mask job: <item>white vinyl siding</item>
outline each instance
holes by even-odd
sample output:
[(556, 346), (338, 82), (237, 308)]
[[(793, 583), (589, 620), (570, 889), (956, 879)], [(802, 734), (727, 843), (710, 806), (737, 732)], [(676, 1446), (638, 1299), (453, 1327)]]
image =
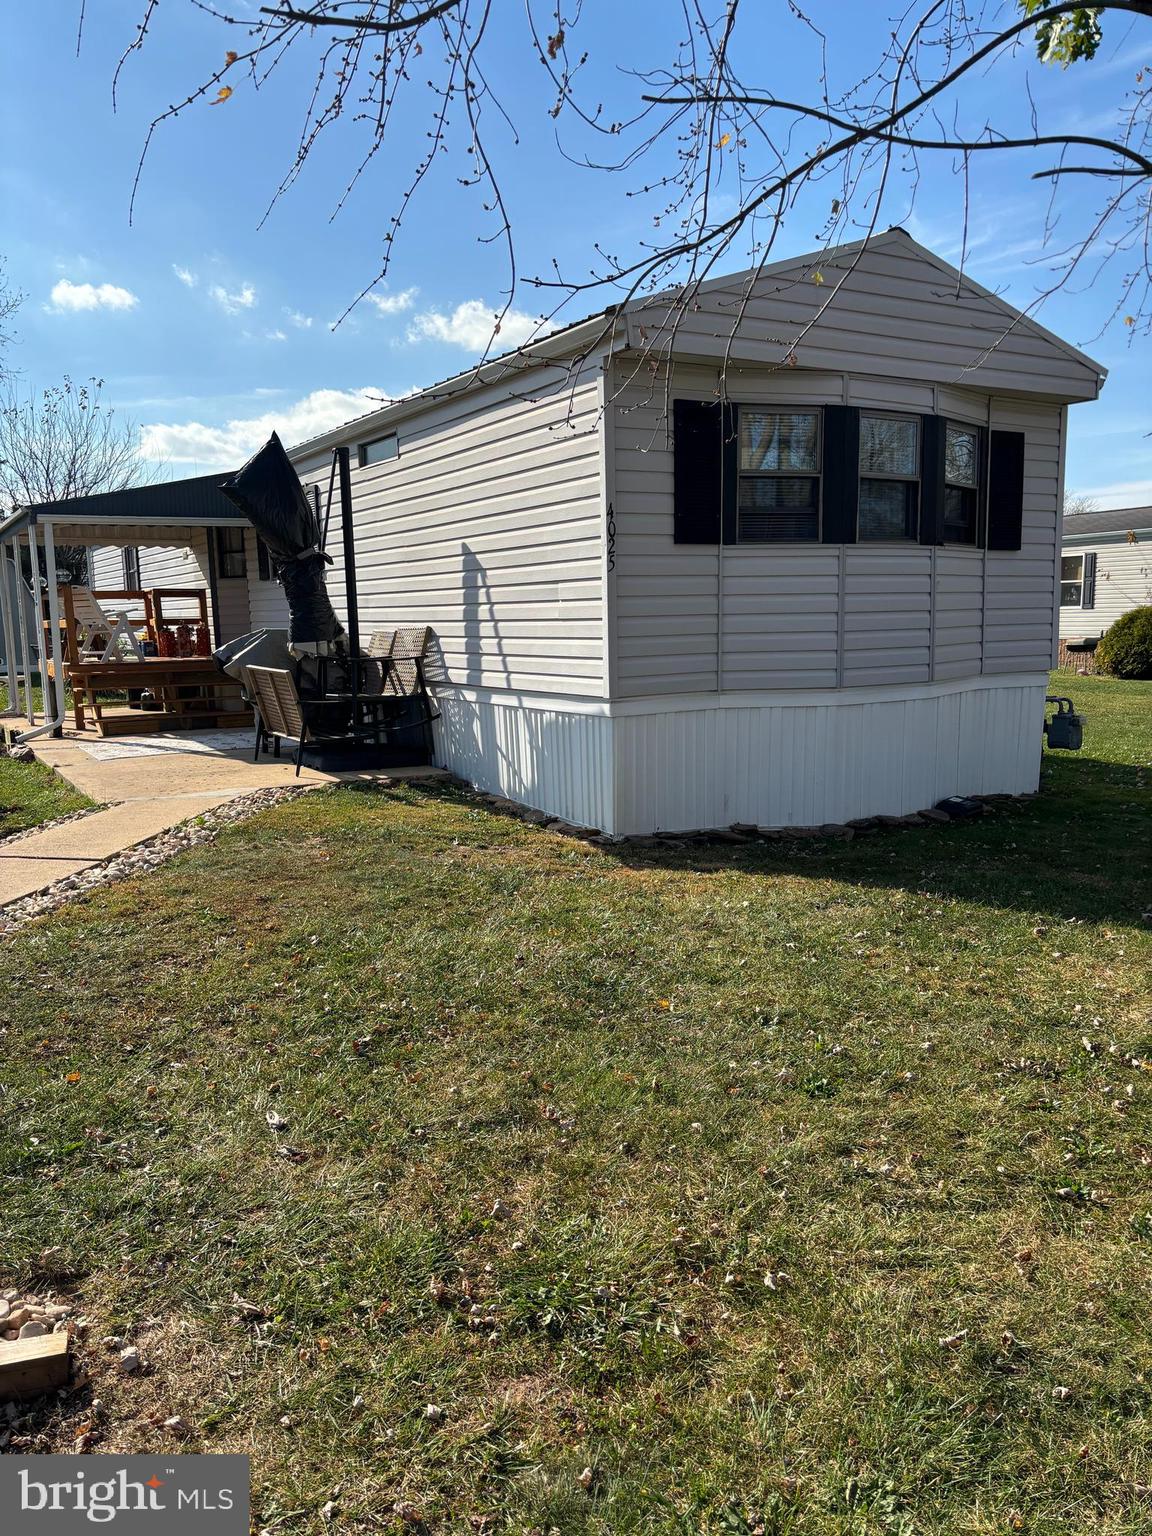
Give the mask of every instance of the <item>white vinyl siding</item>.
[(930, 807), (946, 795), (1035, 791), (1039, 780), (1046, 674), (1035, 675), (792, 696), (767, 693), (662, 701), (659, 708), (624, 705), (612, 721), (616, 788), (613, 830), (622, 834), (688, 830), (745, 823), (767, 827), (812, 826), (876, 814), (900, 815)]
[[(141, 588), (208, 589), (208, 554), (206, 529), (196, 528), (190, 534), (191, 544), (151, 545), (142, 543), (136, 546), (138, 550)], [(94, 588), (122, 589), (124, 585), (123, 547), (119, 546), (99, 546), (90, 549), (90, 574)], [(200, 611), (194, 599), (173, 600), (164, 606), (165, 617), (193, 617)], [(128, 609), (133, 617), (143, 618), (143, 606)]]
[(988, 551), (983, 638), (983, 672), (988, 673), (1017, 672), (1033, 668), (1048, 669), (1054, 664), (1053, 634), (1058, 572), (1058, 510), (1062, 498), (1061, 411), (1047, 404), (996, 398), (991, 403), (991, 428), (1026, 433), (1022, 546), (1019, 552)]
[(260, 578), (257, 544), (257, 536), (254, 529), (248, 528), (246, 532), (246, 547), (248, 582), (248, 596), (250, 628), (254, 630), (266, 628), (287, 629), (289, 625), (289, 615), (287, 602), (283, 589), (269, 568), (270, 579), (264, 582)]
[[(642, 346), (642, 333), (657, 339), (674, 331), (677, 355), (716, 359), (733, 354), (738, 361), (841, 372), (860, 372), (901, 381), (921, 380), (992, 392), (1012, 391), (1064, 400), (1096, 398), (1098, 372), (977, 285), (950, 272), (900, 230), (875, 238), (864, 252), (847, 252), (821, 261), (768, 268), (747, 296), (741, 279), (705, 284), (686, 313), (671, 315), (659, 296), (628, 316), (630, 345)], [(728, 352), (735, 317), (741, 317), (737, 345)]]
[[(617, 554), (614, 584), (617, 697), (720, 691), (854, 687), (953, 680), (1050, 666), (1062, 411), (1056, 405), (995, 399), (970, 391), (789, 370), (731, 369), (727, 381), (730, 398), (796, 408), (848, 401), (861, 409), (941, 414), (959, 422), (1026, 433), (1024, 546), (1020, 552), (990, 553), (956, 544), (933, 547), (907, 541), (783, 547), (675, 544), (673, 536), (673, 452), (663, 426), (667, 398), (714, 399), (718, 374), (711, 368), (678, 364), (671, 389), (636, 382), (619, 385), (614, 417)], [(629, 379), (628, 362), (620, 362), (617, 378)]]
[(1095, 602), (1093, 608), (1085, 609), (1078, 606), (1061, 607), (1059, 628), (1063, 639), (1097, 638), (1117, 619), (1133, 608), (1152, 604), (1152, 530), (1143, 529), (1135, 532), (1137, 542), (1130, 543), (1121, 535), (1121, 542), (1081, 543), (1063, 545), (1063, 555), (1082, 556), (1090, 552), (1096, 552)]
[[(213, 637), (218, 644), (258, 627), (287, 627), (287, 604), (278, 582), (261, 583), (258, 579), (254, 530), (244, 529), (247, 578), (219, 578), (220, 635)], [(209, 590), (208, 538), (215, 536), (212, 529), (192, 528), (187, 544), (162, 545), (142, 543), (138, 545), (141, 587)], [(90, 549), (90, 571), (94, 588), (123, 588), (123, 547), (103, 545)], [(165, 618), (195, 617), (199, 611), (196, 599), (172, 599), (164, 604)], [(128, 607), (132, 617), (143, 619), (143, 606)], [(215, 622), (209, 599), (209, 623)]]
[[(398, 430), (400, 455), (376, 466), (351, 466), (361, 639), (366, 644), (374, 628), (428, 623), (437, 639), (429, 675), (461, 685), (599, 696), (606, 691), (603, 635), (601, 445), (597, 410), (599, 369), (589, 365), (576, 380), (563, 368), (535, 368), (513, 383), (483, 388), (425, 410)], [(336, 504), (327, 548), (335, 562), (328, 572), (328, 590), (342, 618), (344, 595), (339, 509)], [(330, 455), (300, 462), (303, 475), (327, 491)]]

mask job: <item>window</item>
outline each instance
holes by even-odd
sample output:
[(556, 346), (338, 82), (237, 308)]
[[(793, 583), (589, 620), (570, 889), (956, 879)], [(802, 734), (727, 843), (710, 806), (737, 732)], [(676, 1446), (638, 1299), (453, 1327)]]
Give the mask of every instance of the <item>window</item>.
[(739, 413), (738, 537), (740, 541), (775, 541), (816, 540), (819, 536), (819, 412), (779, 412), (741, 407)]
[(1083, 607), (1084, 559), (1082, 555), (1065, 556), (1061, 557), (1060, 584), (1060, 607)]
[(917, 418), (862, 414), (860, 419), (858, 536), (860, 540), (916, 539), (918, 535), (920, 482), (920, 424)]
[(222, 578), (229, 579), (246, 577), (247, 571), (245, 547), (245, 530), (241, 527), (219, 527), (215, 529), (218, 575)]
[(125, 547), (123, 551), (123, 568), (125, 589), (132, 591), (141, 591), (141, 583), (139, 557), (139, 550), (135, 547)]
[(945, 428), (943, 538), (945, 542), (975, 544), (978, 538), (980, 473), (981, 469), (981, 433), (979, 428), (962, 426), (949, 422)]
[(358, 446), (359, 466), (364, 467), (377, 464), (398, 457), (398, 442), (397, 435), (394, 433)]

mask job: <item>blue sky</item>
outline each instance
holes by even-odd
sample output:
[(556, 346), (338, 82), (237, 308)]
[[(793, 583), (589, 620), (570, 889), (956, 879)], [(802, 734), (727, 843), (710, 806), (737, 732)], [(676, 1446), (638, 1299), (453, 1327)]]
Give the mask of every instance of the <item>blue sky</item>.
[[(145, 49), (126, 64), (113, 113), (110, 81), (143, 10), (143, 0), (89, 0), (83, 49), (75, 56), (79, 0), (54, 0), (10, 16), (3, 104), (2, 236), (11, 281), (27, 294), (10, 359), (27, 389), (74, 377), (102, 376), (108, 401), (142, 426), (144, 451), (180, 475), (235, 464), (275, 426), (292, 442), (359, 413), (380, 395), (396, 395), (461, 370), (479, 354), (508, 282), (501, 249), (477, 239), (493, 229), (476, 196), (457, 185), (460, 166), (445, 156), (406, 228), (389, 281), (331, 328), (378, 269), (386, 220), (411, 158), (382, 156), (333, 221), (330, 217), (361, 142), (355, 123), (341, 122), (263, 225), (260, 217), (290, 161), (308, 84), (303, 55), (257, 95), (240, 75), (228, 103), (197, 106), (158, 133), (145, 166), (132, 224), (127, 214), (135, 167), (151, 117), (217, 67), (235, 38), (185, 0), (161, 5)], [(594, 259), (591, 240), (624, 254), (650, 235), (653, 200), (626, 196), (650, 171), (608, 177), (565, 162), (557, 153), (543, 68), (530, 55), (517, 6), (507, 8), (506, 43), (489, 60), (494, 86), (521, 132), (492, 127), (517, 232), (522, 270), (585, 272)], [(1099, 334), (1114, 305), (1116, 286), (1106, 275), (1050, 298), (1037, 318), (1105, 364), (1111, 374), (1101, 402), (1072, 409), (1067, 485), (1109, 507), (1152, 502), (1148, 347), (1118, 323)], [(1051, 282), (1045, 255), (1076, 225), (1076, 206), (1055, 238), (1045, 235), (1046, 184), (1029, 182), (1027, 157), (986, 155), (972, 179), (967, 266), (973, 276), (1023, 307)], [(1080, 132), (1103, 132), (1143, 58), (1134, 24), (1111, 25), (1099, 60), (1064, 73), (1021, 56), (974, 77), (964, 99), (969, 122), (1025, 112), (1027, 76), (1043, 126), (1075, 122)], [(624, 70), (667, 61), (683, 27), (669, 0), (587, 1), (577, 40), (589, 51), (588, 91), (619, 115), (641, 88)], [(741, 56), (747, 81), (786, 96), (815, 96), (816, 40), (778, 4), (748, 9)], [(895, 176), (880, 227), (897, 222), (949, 260), (959, 257), (963, 182), (949, 160), (925, 161), (919, 184)], [(832, 64), (847, 83), (882, 42), (889, 24), (883, 8), (826, 0), (808, 12), (828, 24)], [(814, 249), (833, 186), (825, 182), (791, 212), (777, 254)], [(529, 288), (519, 292), (503, 339), (514, 343), (540, 304)], [(421, 145), (424, 108), (403, 123), (407, 145)], [(568, 133), (569, 147), (604, 152), (604, 142)], [(1081, 217), (1090, 215), (1095, 188), (1080, 184)], [(575, 300), (570, 319), (609, 300)]]

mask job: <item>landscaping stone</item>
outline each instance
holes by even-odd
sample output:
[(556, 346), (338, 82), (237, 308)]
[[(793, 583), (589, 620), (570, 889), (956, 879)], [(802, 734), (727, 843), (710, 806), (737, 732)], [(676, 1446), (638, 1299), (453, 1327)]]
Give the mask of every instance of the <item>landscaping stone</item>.
[(29, 1339), (44, 1336), (48, 1331), (44, 1323), (35, 1319), (25, 1323), (20, 1327), (18, 1335), (19, 1339)]
[(85, 819), (107, 808), (105, 805), (95, 804), (60, 817), (12, 832), (0, 839), (0, 844), (6, 849), (12, 845), (36, 836), (46, 831)]
[(916, 813), (921, 820), (940, 824), (949, 824), (953, 818), (945, 811), (934, 808), (927, 808)]

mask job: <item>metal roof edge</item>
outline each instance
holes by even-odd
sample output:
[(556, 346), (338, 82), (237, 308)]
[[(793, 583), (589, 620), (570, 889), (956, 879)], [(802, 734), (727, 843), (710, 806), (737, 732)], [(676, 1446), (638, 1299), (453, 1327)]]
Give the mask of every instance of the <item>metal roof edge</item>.
[(583, 362), (601, 352), (606, 355), (623, 343), (623, 333), (618, 323), (622, 306), (611, 306), (540, 339), (486, 361), (414, 393), (396, 399), (289, 448), (289, 457), (295, 460), (319, 453), (416, 415), (422, 411), (476, 389), (497, 384), (567, 358), (580, 357)]

